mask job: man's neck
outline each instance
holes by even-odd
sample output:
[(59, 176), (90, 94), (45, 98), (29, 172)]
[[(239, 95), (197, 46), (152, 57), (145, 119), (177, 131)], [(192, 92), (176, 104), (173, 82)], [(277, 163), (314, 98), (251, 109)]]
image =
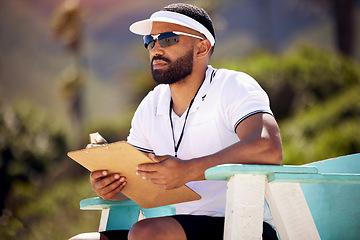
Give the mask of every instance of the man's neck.
[(193, 74), (191, 75), (187, 78), (177, 83), (173, 84), (170, 85), (171, 95), (173, 103), (173, 111), (179, 116), (181, 116), (186, 110), (189, 106), (191, 101), (195, 96), (195, 95), (202, 84), (204, 80), (205, 76), (205, 72), (202, 73), (204, 74)]

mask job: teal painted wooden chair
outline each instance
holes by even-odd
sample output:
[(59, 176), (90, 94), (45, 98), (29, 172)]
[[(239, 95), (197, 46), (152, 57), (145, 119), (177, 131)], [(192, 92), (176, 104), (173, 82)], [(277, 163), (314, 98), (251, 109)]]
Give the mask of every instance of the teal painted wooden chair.
[(149, 218), (165, 216), (174, 215), (176, 214), (175, 206), (166, 206), (146, 209), (141, 207), (137, 204), (131, 200), (120, 201), (116, 201), (104, 200), (98, 197), (91, 198), (85, 199), (80, 202), (80, 209), (85, 210), (101, 210), (102, 212), (99, 227), (99, 232), (103, 231), (112, 230), (129, 230), (133, 224), (140, 220), (144, 218)]
[(264, 196), (267, 201), (277, 229), (281, 239), (360, 239), (360, 153), (313, 163), (303, 166), (230, 165), (222, 165), (206, 170), (206, 178), (214, 180), (228, 180), (225, 228), (224, 239), (246, 239), (253, 238), (261, 240), (263, 202)]
[[(299, 166), (246, 165), (236, 164), (221, 165), (207, 170), (205, 174), (207, 179), (228, 181), (224, 239), (261, 239), (264, 201), (266, 199), (273, 217), (278, 232), (281, 239), (360, 239), (360, 153)], [(102, 210), (102, 214), (99, 231), (121, 229), (129, 229), (138, 219), (172, 215), (175, 214), (175, 208), (171, 206), (149, 209), (143, 209), (131, 200), (120, 202), (106, 201), (100, 198), (89, 198), (81, 201), (80, 205), (81, 209)]]

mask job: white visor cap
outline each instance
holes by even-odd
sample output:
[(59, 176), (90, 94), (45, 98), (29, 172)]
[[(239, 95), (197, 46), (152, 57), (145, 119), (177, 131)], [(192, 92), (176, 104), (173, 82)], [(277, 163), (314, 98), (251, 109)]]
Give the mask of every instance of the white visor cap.
[(179, 13), (168, 11), (160, 11), (153, 13), (149, 19), (144, 20), (133, 23), (129, 28), (131, 32), (141, 35), (147, 35), (151, 33), (152, 27), (152, 22), (162, 22), (171, 23), (179, 25), (184, 26), (197, 31), (205, 35), (205, 36), (210, 42), (213, 47), (215, 44), (215, 38), (206, 27), (199, 22), (190, 17)]

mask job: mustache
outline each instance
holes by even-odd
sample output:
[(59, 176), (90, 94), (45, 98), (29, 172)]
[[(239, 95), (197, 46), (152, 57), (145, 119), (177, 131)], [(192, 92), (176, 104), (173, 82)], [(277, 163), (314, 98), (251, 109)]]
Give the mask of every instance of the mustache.
[(171, 61), (171, 60), (165, 57), (161, 56), (154, 56), (151, 61), (151, 66), (153, 66), (153, 61), (157, 60), (161, 60), (165, 62), (170, 63)]

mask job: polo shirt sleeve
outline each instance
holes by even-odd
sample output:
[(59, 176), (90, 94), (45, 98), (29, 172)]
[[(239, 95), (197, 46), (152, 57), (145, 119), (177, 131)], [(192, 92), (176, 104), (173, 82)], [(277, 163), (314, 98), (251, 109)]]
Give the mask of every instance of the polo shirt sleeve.
[(146, 121), (149, 107), (147, 107), (149, 104), (149, 100), (150, 96), (152, 93), (150, 92), (142, 101), (139, 105), (132, 119), (131, 123), (131, 127), (129, 135), (127, 138), (127, 142), (133, 146), (137, 149), (141, 151), (149, 153), (153, 153), (151, 146), (147, 140), (146, 133), (146, 125), (147, 127)]
[(235, 132), (237, 127), (242, 121), (251, 116), (258, 113), (267, 113), (272, 114), (270, 107), (269, 99), (266, 93), (256, 81), (250, 76), (244, 73), (233, 72), (229, 77), (224, 83), (221, 96), (223, 109), (224, 109), (225, 119), (227, 119), (228, 123), (232, 128)]

